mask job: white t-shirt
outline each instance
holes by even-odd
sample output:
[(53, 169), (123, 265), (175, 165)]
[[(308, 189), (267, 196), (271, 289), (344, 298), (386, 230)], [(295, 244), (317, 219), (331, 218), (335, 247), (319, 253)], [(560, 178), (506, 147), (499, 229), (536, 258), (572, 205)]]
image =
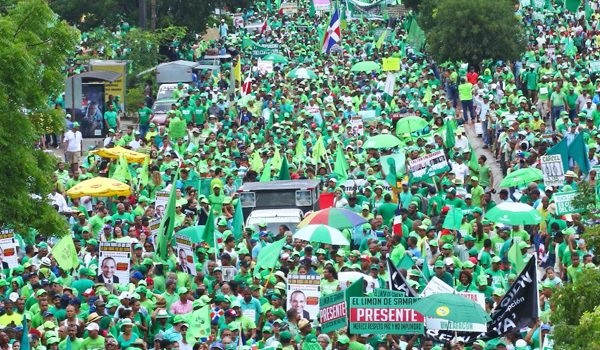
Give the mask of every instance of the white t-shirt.
[(64, 138), (64, 142), (68, 143), (67, 144), (67, 148), (66, 151), (71, 152), (81, 152), (82, 135), (80, 131), (74, 131), (70, 130), (65, 133)]

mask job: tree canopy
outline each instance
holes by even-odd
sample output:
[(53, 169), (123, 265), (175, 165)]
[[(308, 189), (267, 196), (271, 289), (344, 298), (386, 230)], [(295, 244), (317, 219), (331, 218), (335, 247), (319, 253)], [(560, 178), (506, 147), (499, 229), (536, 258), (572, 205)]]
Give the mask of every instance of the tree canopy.
[[(472, 64), (479, 64), (483, 59), (506, 60), (518, 59), (525, 48), (525, 37), (522, 33), (522, 28), (515, 14), (512, 2), (505, 0), (494, 1), (482, 0), (429, 0), (419, 5), (419, 9), (427, 9), (431, 11), (431, 16), (427, 16), (431, 21), (423, 21), (424, 15), (420, 15), (420, 23), (426, 34), (428, 45), (428, 51), (440, 62), (449, 60), (454, 61), (463, 61)], [(437, 2), (436, 7), (430, 5)]]
[(64, 117), (55, 113), (47, 103), (49, 96), (56, 96), (62, 89), (64, 83), (63, 66), (68, 55), (75, 45), (78, 35), (75, 29), (57, 18), (44, 0), (23, 0), (14, 2), (0, 18), (0, 107), (0, 142), (2, 153), (0, 160), (0, 176), (3, 180), (3, 192), (0, 198), (0, 222), (24, 232), (31, 227), (44, 234), (60, 234), (66, 231), (65, 222), (45, 199), (52, 189), (54, 183), (52, 175), (56, 163), (54, 157), (34, 148), (40, 133), (58, 131)]

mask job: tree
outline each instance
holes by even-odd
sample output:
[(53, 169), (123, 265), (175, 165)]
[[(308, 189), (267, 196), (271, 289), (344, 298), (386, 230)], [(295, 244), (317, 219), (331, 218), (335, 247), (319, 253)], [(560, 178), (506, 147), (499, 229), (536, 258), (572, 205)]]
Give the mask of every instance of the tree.
[(52, 173), (56, 163), (54, 157), (34, 148), (41, 131), (57, 131), (63, 117), (49, 109), (47, 102), (49, 96), (56, 96), (62, 89), (64, 83), (63, 66), (78, 37), (77, 31), (65, 22), (58, 19), (48, 6), (45, 0), (15, 0), (4, 15), (0, 17), (0, 100), (0, 143), (2, 151), (0, 157), (0, 177), (4, 185), (0, 203), (0, 223), (15, 228), (19, 232), (26, 232), (31, 227), (46, 235), (66, 233), (66, 223), (46, 199), (54, 184)]
[(515, 15), (513, 6), (509, 0), (490, 1), (486, 0), (439, 0), (438, 4), (432, 12), (433, 23), (431, 27), (421, 22), (425, 31), (430, 53), (440, 62), (449, 60), (454, 61), (463, 61), (475, 65), (479, 64), (483, 59), (506, 60), (518, 59), (525, 49), (525, 37), (518, 19)]
[[(600, 349), (600, 344), (598, 342), (597, 333), (591, 332), (592, 328), (596, 330), (600, 329), (600, 312), (597, 310), (600, 305), (600, 294), (596, 292), (600, 286), (600, 271), (595, 269), (586, 269), (574, 283), (568, 284), (556, 292), (552, 297), (551, 301), (555, 307), (551, 316), (551, 320), (554, 326), (554, 332), (555, 348), (568, 350), (589, 349)], [(593, 343), (589, 343), (593, 338), (597, 347), (590, 347)], [(589, 335), (584, 335), (588, 331)]]

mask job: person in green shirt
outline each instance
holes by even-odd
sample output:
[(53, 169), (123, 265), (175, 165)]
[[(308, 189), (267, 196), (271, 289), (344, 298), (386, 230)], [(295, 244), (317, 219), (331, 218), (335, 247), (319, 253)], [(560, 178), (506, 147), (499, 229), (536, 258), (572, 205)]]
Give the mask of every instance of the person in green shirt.
[(391, 225), (393, 219), (395, 215), (397, 207), (398, 207), (396, 203), (392, 203), (392, 199), (391, 194), (387, 193), (384, 196), (384, 203), (379, 206), (376, 211), (378, 215), (382, 216), (384, 225)]
[(555, 125), (560, 116), (561, 112), (565, 111), (567, 108), (567, 104), (566, 95), (560, 90), (560, 86), (557, 85), (554, 90), (550, 96), (551, 108), (551, 125)]
[(461, 102), (461, 106), (463, 111), (463, 117), (464, 123), (468, 123), (469, 117), (470, 116), (472, 122), (475, 122), (476, 116), (474, 111), (473, 96), (473, 84), (467, 81), (466, 77), (461, 77), (461, 84), (458, 85), (458, 92), (459, 98)]
[(481, 203), (483, 198), (484, 191), (485, 192), (483, 187), (479, 185), (479, 178), (476, 176), (472, 176), (471, 179), (471, 188), (470, 192), (472, 199), (472, 203), (474, 207), (481, 207)]
[(566, 101), (567, 105), (567, 109), (569, 114), (569, 118), (572, 120), (577, 116), (578, 110), (577, 100), (579, 96), (576, 92), (575, 94), (575, 88), (571, 85), (568, 90), (568, 92), (565, 96)]
[(100, 330), (98, 323), (93, 322), (88, 324), (86, 328), (88, 335), (81, 343), (81, 350), (96, 350), (105, 348), (105, 338), (99, 335), (99, 328)]
[(105, 125), (107, 130), (110, 129), (118, 130), (120, 125), (120, 121), (117, 113), (114, 109), (113, 105), (112, 104), (107, 106), (107, 111), (105, 111), (104, 116)]
[(139, 126), (139, 130), (142, 138), (144, 138), (149, 129), (149, 127), (150, 121), (153, 115), (153, 111), (147, 106), (146, 106), (144, 102), (140, 102), (140, 107), (137, 112), (137, 121), (136, 121)]

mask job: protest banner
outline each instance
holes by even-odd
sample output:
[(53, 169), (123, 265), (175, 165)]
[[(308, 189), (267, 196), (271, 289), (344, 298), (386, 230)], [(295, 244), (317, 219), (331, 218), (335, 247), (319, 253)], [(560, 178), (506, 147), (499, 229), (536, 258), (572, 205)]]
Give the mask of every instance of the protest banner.
[(176, 233), (175, 237), (177, 253), (177, 265), (182, 271), (195, 276), (197, 274), (194, 263), (193, 258), (193, 253), (192, 242), (190, 238), (186, 236), (177, 234)]
[(241, 13), (234, 13), (233, 16), (233, 24), (235, 28), (240, 28), (244, 27), (244, 23), (243, 14)]
[(454, 289), (437, 277), (433, 276), (422, 292), (421, 291), (420, 297), (426, 297), (434, 294), (443, 293), (453, 293)]
[(542, 350), (553, 350), (554, 348), (554, 344), (553, 335), (551, 334), (547, 334), (544, 339), (543, 344)]
[(273, 61), (259, 59), (257, 62), (257, 69), (261, 75), (264, 75), (273, 72), (274, 67), (273, 65)]
[(319, 304), (320, 311), (319, 316), (320, 316), (321, 332), (327, 333), (341, 329), (346, 327), (348, 321), (346, 300), (344, 291), (340, 291), (321, 297)]
[(287, 295), (287, 309), (297, 309), (299, 317), (312, 320), (316, 318), (319, 312), (320, 286), (321, 276), (315, 275), (297, 275), (293, 274), (288, 276)]
[(409, 160), (409, 170), (414, 180), (419, 180), (435, 175), (437, 175), (449, 170), (448, 162), (444, 153), (442, 150), (438, 150), (424, 156), (417, 158), (413, 160)]
[[(360, 189), (366, 185), (368, 185), (368, 182), (364, 179), (349, 179), (351, 180), (347, 180), (340, 186), (343, 186), (346, 193), (351, 193), (355, 191), (359, 191)], [(392, 191), (392, 189), (391, 185), (386, 182), (388, 181), (382, 180), (382, 184), (381, 186), (383, 187), (384, 191), (388, 192)]]
[(353, 297), (350, 301), (349, 324), (350, 333), (355, 334), (420, 334), (424, 333), (424, 319), (423, 315), (410, 308), (412, 304), (418, 300), (418, 298), (404, 297)]
[(487, 325), (484, 323), (462, 322), (456, 322), (443, 319), (436, 318), (426, 317), (425, 323), (426, 329), (451, 331), (470, 332), (482, 333), (487, 331)]
[(383, 63), (382, 68), (383, 71), (399, 71), (400, 69), (400, 58), (396, 57), (392, 57), (388, 58), (384, 58), (382, 62)]
[(384, 7), (383, 4), (385, 4), (385, 0), (378, 0), (370, 2), (369, 3), (356, 0), (347, 0), (346, 3), (349, 14), (348, 19), (357, 18), (363, 18), (369, 20), (382, 20), (384, 16), (382, 8)]
[(281, 10), (284, 15), (293, 15), (297, 13), (298, 13), (298, 4), (295, 2), (284, 2), (282, 3), (281, 4)]
[(101, 283), (116, 284), (125, 284), (129, 283), (130, 271), (131, 247), (130, 243), (105, 242), (101, 242), (99, 248), (99, 261), (100, 269), (98, 277), (98, 281)]
[(388, 16), (390, 19), (394, 19), (399, 18), (406, 15), (408, 11), (407, 8), (401, 5), (396, 5), (392, 6), (387, 6), (387, 7), (384, 11)]
[(372, 120), (375, 120), (376, 116), (376, 111), (374, 110), (362, 110), (357, 112), (357, 114), (362, 118), (363, 122), (367, 122), (367, 123)]
[(353, 135), (363, 135), (364, 133), (364, 126), (363, 121), (361, 117), (352, 117), (350, 120), (350, 124), (352, 127), (352, 131)]
[(405, 293), (401, 291), (392, 290), (388, 289), (377, 288), (373, 290), (373, 297), (385, 298), (388, 297), (406, 297)]
[(16, 251), (18, 244), (15, 238), (14, 231), (13, 229), (3, 229), (0, 233), (0, 265), (3, 270), (15, 267), (19, 265), (18, 258)]
[(252, 52), (252, 56), (257, 57), (261, 57), (270, 54), (279, 54), (280, 52), (280, 44), (274, 43), (267, 43), (259, 44), (253, 43)]
[(564, 184), (565, 176), (562, 160), (560, 153), (555, 155), (549, 155), (541, 156), (541, 169), (543, 173), (544, 185), (547, 186), (561, 186)]
[(328, 11), (331, 7), (331, 1), (329, 0), (312, 0), (316, 11)]
[(556, 205), (556, 215), (562, 215), (576, 213), (581, 212), (583, 208), (576, 208), (573, 203), (573, 201), (577, 195), (577, 191), (570, 191), (566, 192), (556, 193), (552, 197)]
[(164, 214), (169, 197), (170, 193), (169, 191), (164, 191), (164, 190), (156, 193), (155, 206), (155, 211), (157, 216), (162, 218)]

